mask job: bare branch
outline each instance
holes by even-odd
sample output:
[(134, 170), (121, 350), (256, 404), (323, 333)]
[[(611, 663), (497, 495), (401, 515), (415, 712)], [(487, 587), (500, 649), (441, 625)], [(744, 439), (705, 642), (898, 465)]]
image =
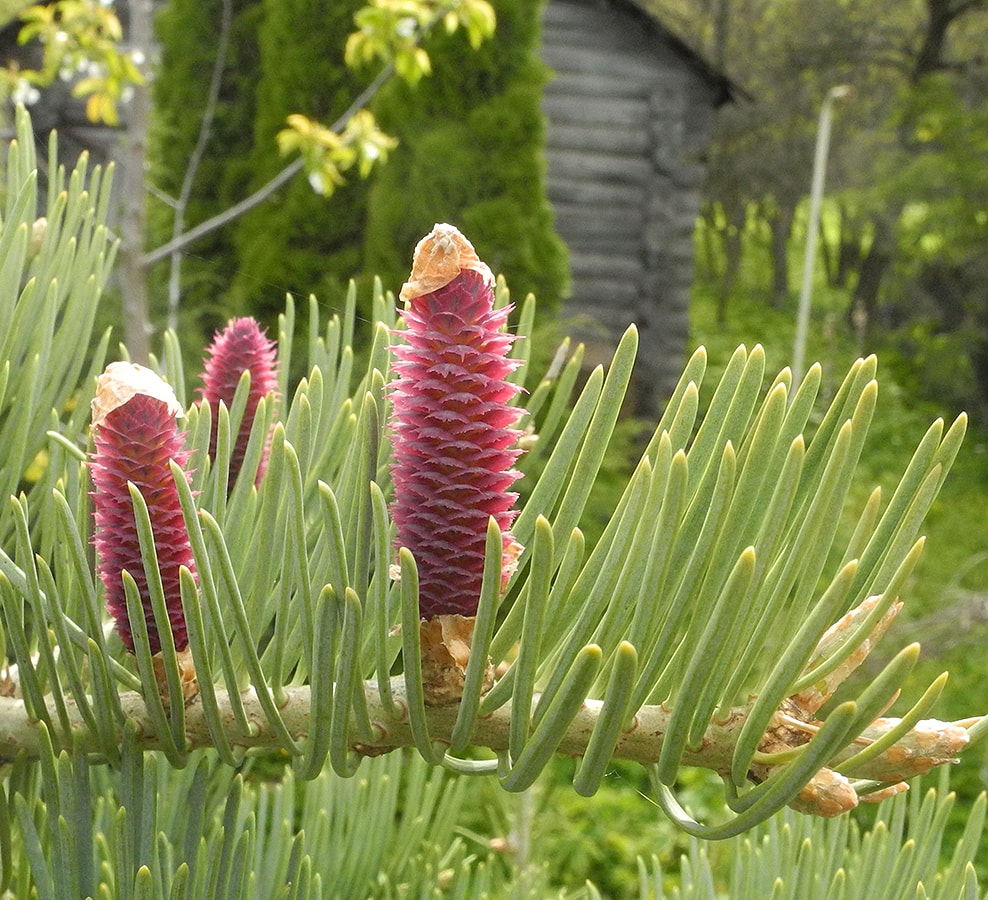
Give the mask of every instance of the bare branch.
[[(172, 236), (173, 240), (181, 236), (185, 227), (185, 215), (199, 166), (209, 140), (219, 98), (226, 62), (232, 18), (232, 0), (222, 0), (221, 19), (215, 60), (205, 106), (196, 143), (184, 173), (179, 195), (175, 203)], [(174, 330), (177, 326), (177, 315), (180, 298), (181, 250), (175, 250), (171, 255), (171, 262), (168, 291), (168, 326)]]
[[(284, 185), (290, 181), (303, 170), (304, 166), (302, 159), (296, 159), (255, 192), (222, 212), (210, 218), (145, 255), (141, 261), (141, 266), (146, 269), (190, 245), (201, 238), (223, 227), (263, 203)], [(393, 66), (389, 64), (382, 69), (375, 78), (330, 127), (334, 131), (339, 131), (377, 92), (393, 73)]]

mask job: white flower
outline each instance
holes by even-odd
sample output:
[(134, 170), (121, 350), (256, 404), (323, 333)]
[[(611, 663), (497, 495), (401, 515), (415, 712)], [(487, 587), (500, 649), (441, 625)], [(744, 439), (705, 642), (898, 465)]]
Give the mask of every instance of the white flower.
[(136, 66), (140, 66), (144, 64), (146, 60), (146, 55), (141, 49), (134, 49), (130, 51), (130, 56), (131, 60)]
[(38, 89), (32, 85), (24, 78), (19, 78), (11, 96), (13, 104), (21, 104), (25, 106), (30, 106), (36, 103), (40, 98), (40, 93)]
[(322, 175), (318, 172), (313, 172), (309, 174), (308, 179), (310, 185), (315, 192), (320, 195), (325, 195), (325, 183)]
[(396, 34), (401, 38), (411, 38), (416, 32), (418, 24), (415, 18), (410, 16), (406, 16), (398, 20), (395, 27)]

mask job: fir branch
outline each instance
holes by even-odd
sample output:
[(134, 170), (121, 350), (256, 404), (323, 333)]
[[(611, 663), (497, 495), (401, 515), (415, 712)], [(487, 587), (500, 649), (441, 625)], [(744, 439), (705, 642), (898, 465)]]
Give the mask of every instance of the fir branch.
[[(954, 759), (968, 742), (967, 723), (950, 723), (924, 719), (911, 732), (854, 772), (857, 779), (887, 782), (912, 778)], [(376, 681), (363, 682), (363, 693), (374, 737), (362, 740), (355, 716), (351, 711), (349, 751), (371, 757), (416, 744), (407, 714), (408, 700), (404, 677), (390, 679), (391, 702), (383, 696)], [(268, 715), (252, 687), (238, 695), (251, 730), (247, 734), (239, 727), (229, 692), (216, 688), (213, 695), (228, 743), (242, 751), (284, 748), (281, 734), (268, 723)], [(647, 705), (636, 712), (630, 726), (618, 734), (612, 758), (648, 765), (658, 762), (673, 711), (661, 705)], [(708, 726), (699, 745), (685, 749), (682, 764), (723, 773), (729, 770), (735, 746), (751, 708), (750, 704), (725, 711)], [(43, 752), (46, 742), (41, 722), (29, 713), (22, 698), (0, 696), (0, 758), (11, 760), (21, 754), (34, 759)], [(602, 700), (586, 699), (559, 738), (557, 753), (569, 756), (582, 756), (605, 710)], [(304, 738), (312, 731), (312, 689), (307, 685), (285, 686), (280, 714), (288, 732), (306, 751)], [(509, 701), (490, 714), (478, 718), (471, 734), (470, 743), (501, 755), (508, 752), (513, 702)], [(55, 734), (54, 742), (57, 747), (102, 756), (101, 738), (89, 730), (74, 700), (65, 698), (71, 734)], [(141, 694), (134, 692), (120, 693), (120, 710), (136, 726), (138, 746), (147, 751), (163, 748)], [(212, 748), (216, 744), (199, 698), (189, 703), (185, 710), (186, 750)], [(447, 745), (459, 714), (459, 704), (427, 708), (426, 715), (432, 740)], [(878, 719), (862, 736), (856, 748), (876, 740), (896, 725), (897, 719)], [(854, 755), (854, 744), (837, 754), (834, 765)]]

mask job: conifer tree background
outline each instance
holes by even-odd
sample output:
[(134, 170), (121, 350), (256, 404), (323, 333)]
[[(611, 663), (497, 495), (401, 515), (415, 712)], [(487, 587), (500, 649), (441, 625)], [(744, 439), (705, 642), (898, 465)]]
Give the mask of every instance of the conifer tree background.
[[(278, 313), (285, 290), (303, 296), (310, 290), (324, 296), (340, 296), (348, 280), (361, 271), (360, 247), (364, 236), (367, 183), (353, 175), (328, 198), (316, 192), (303, 176), (295, 179), (281, 189), (277, 197), (242, 217), (232, 229), (237, 273), (231, 284), (229, 302), (240, 310), (256, 310), (267, 318)], [(289, 115), (296, 112), (326, 123), (337, 120), (374, 74), (356, 74), (342, 63), (347, 36), (354, 30), (353, 13), (364, 4), (349, 0), (263, 0), (258, 15), (258, 77), (251, 149), (246, 157), (250, 173), (249, 191), (262, 186), (284, 166), (286, 160), (277, 153), (275, 138)]]
[[(517, 293), (537, 292), (544, 309), (552, 308), (564, 292), (568, 276), (564, 246), (554, 231), (543, 178), (544, 130), (539, 106), (545, 71), (538, 58), (540, 1), (515, 0), (498, 4), (496, 36), (475, 51), (460, 31), (448, 37), (440, 26), (428, 39), (433, 74), (411, 88), (395, 79), (371, 106), (386, 132), (389, 128), (401, 142), (378, 177), (391, 168), (379, 190), (354, 175), (329, 198), (317, 195), (301, 177), (229, 228), (195, 245), (185, 264), (183, 307), (194, 317), (208, 309), (257, 313), (268, 322), (276, 316), (285, 291), (338, 298), (349, 277), (380, 275), (391, 290), (400, 285), (412, 246), (436, 221), (454, 221), (469, 230), (498, 271), (512, 269)], [(343, 65), (343, 49), (360, 0), (230, 0), (234, 5), (232, 49), (224, 81), (223, 101), (190, 207), (190, 225), (220, 211), (270, 179), (285, 165), (273, 140), (290, 113), (301, 113), (328, 123), (340, 114), (377, 72), (352, 71)], [(221, 0), (174, 0), (157, 21), (163, 56), (155, 82), (156, 137), (151, 178), (173, 194), (195, 140), (206, 93), (221, 13)], [(152, 246), (169, 236), (170, 211), (158, 206)]]
[(399, 284), (407, 263), (405, 247), (410, 247), (437, 222), (451, 221), (471, 236), (480, 254), (496, 272), (512, 272), (511, 288), (519, 298), (534, 292), (544, 310), (556, 309), (568, 282), (566, 249), (553, 229), (551, 209), (545, 196), (544, 123), (540, 105), (543, 85), (550, 74), (539, 57), (541, 1), (506, 0), (497, 4), (498, 27), (493, 39), (467, 54), (465, 37), (459, 33), (447, 37), (438, 30), (430, 45), (434, 74), (412, 88), (396, 79), (384, 88), (373, 106), (384, 130), (398, 137), (401, 143), (371, 186), (366, 239), (366, 269)]
[[(257, 26), (263, 11), (257, 0), (176, 0), (169, 2), (156, 18), (156, 33), (160, 43), (161, 62), (153, 82), (154, 109), (151, 124), (151, 181), (167, 198), (177, 197), (196, 142), (207, 98), (222, 16), (223, 3), (230, 2), (232, 10), (226, 65), (209, 137), (185, 216), (189, 226), (227, 209), (246, 194), (253, 181), (250, 160), (257, 103), (259, 50)], [(224, 300), (230, 285), (229, 273), (236, 271), (236, 251), (232, 229), (220, 229), (197, 242), (183, 261), (183, 321), (192, 325), (197, 333), (207, 334), (223, 321)], [(172, 236), (173, 209), (153, 195), (149, 199), (149, 246), (159, 246)], [(153, 274), (156, 318), (164, 318), (162, 295), (168, 267), (158, 267)]]

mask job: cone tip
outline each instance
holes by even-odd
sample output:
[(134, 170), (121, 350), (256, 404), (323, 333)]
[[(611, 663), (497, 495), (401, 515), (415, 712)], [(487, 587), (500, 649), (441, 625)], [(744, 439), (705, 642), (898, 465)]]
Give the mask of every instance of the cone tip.
[(144, 394), (165, 402), (170, 412), (178, 418), (184, 411), (176, 396), (172, 387), (153, 371), (139, 364), (123, 361), (117, 361), (109, 364), (97, 380), (97, 389), (91, 404), (93, 427), (98, 426), (109, 413), (126, 403), (136, 394)]
[(420, 240), (414, 251), (412, 269), (408, 280), (400, 290), (400, 299), (407, 303), (418, 297), (438, 290), (450, 283), (464, 270), (478, 271), (492, 289), (495, 283), (494, 276), (487, 264), (480, 260), (473, 246), (454, 225), (440, 223), (435, 225), (432, 231)]

